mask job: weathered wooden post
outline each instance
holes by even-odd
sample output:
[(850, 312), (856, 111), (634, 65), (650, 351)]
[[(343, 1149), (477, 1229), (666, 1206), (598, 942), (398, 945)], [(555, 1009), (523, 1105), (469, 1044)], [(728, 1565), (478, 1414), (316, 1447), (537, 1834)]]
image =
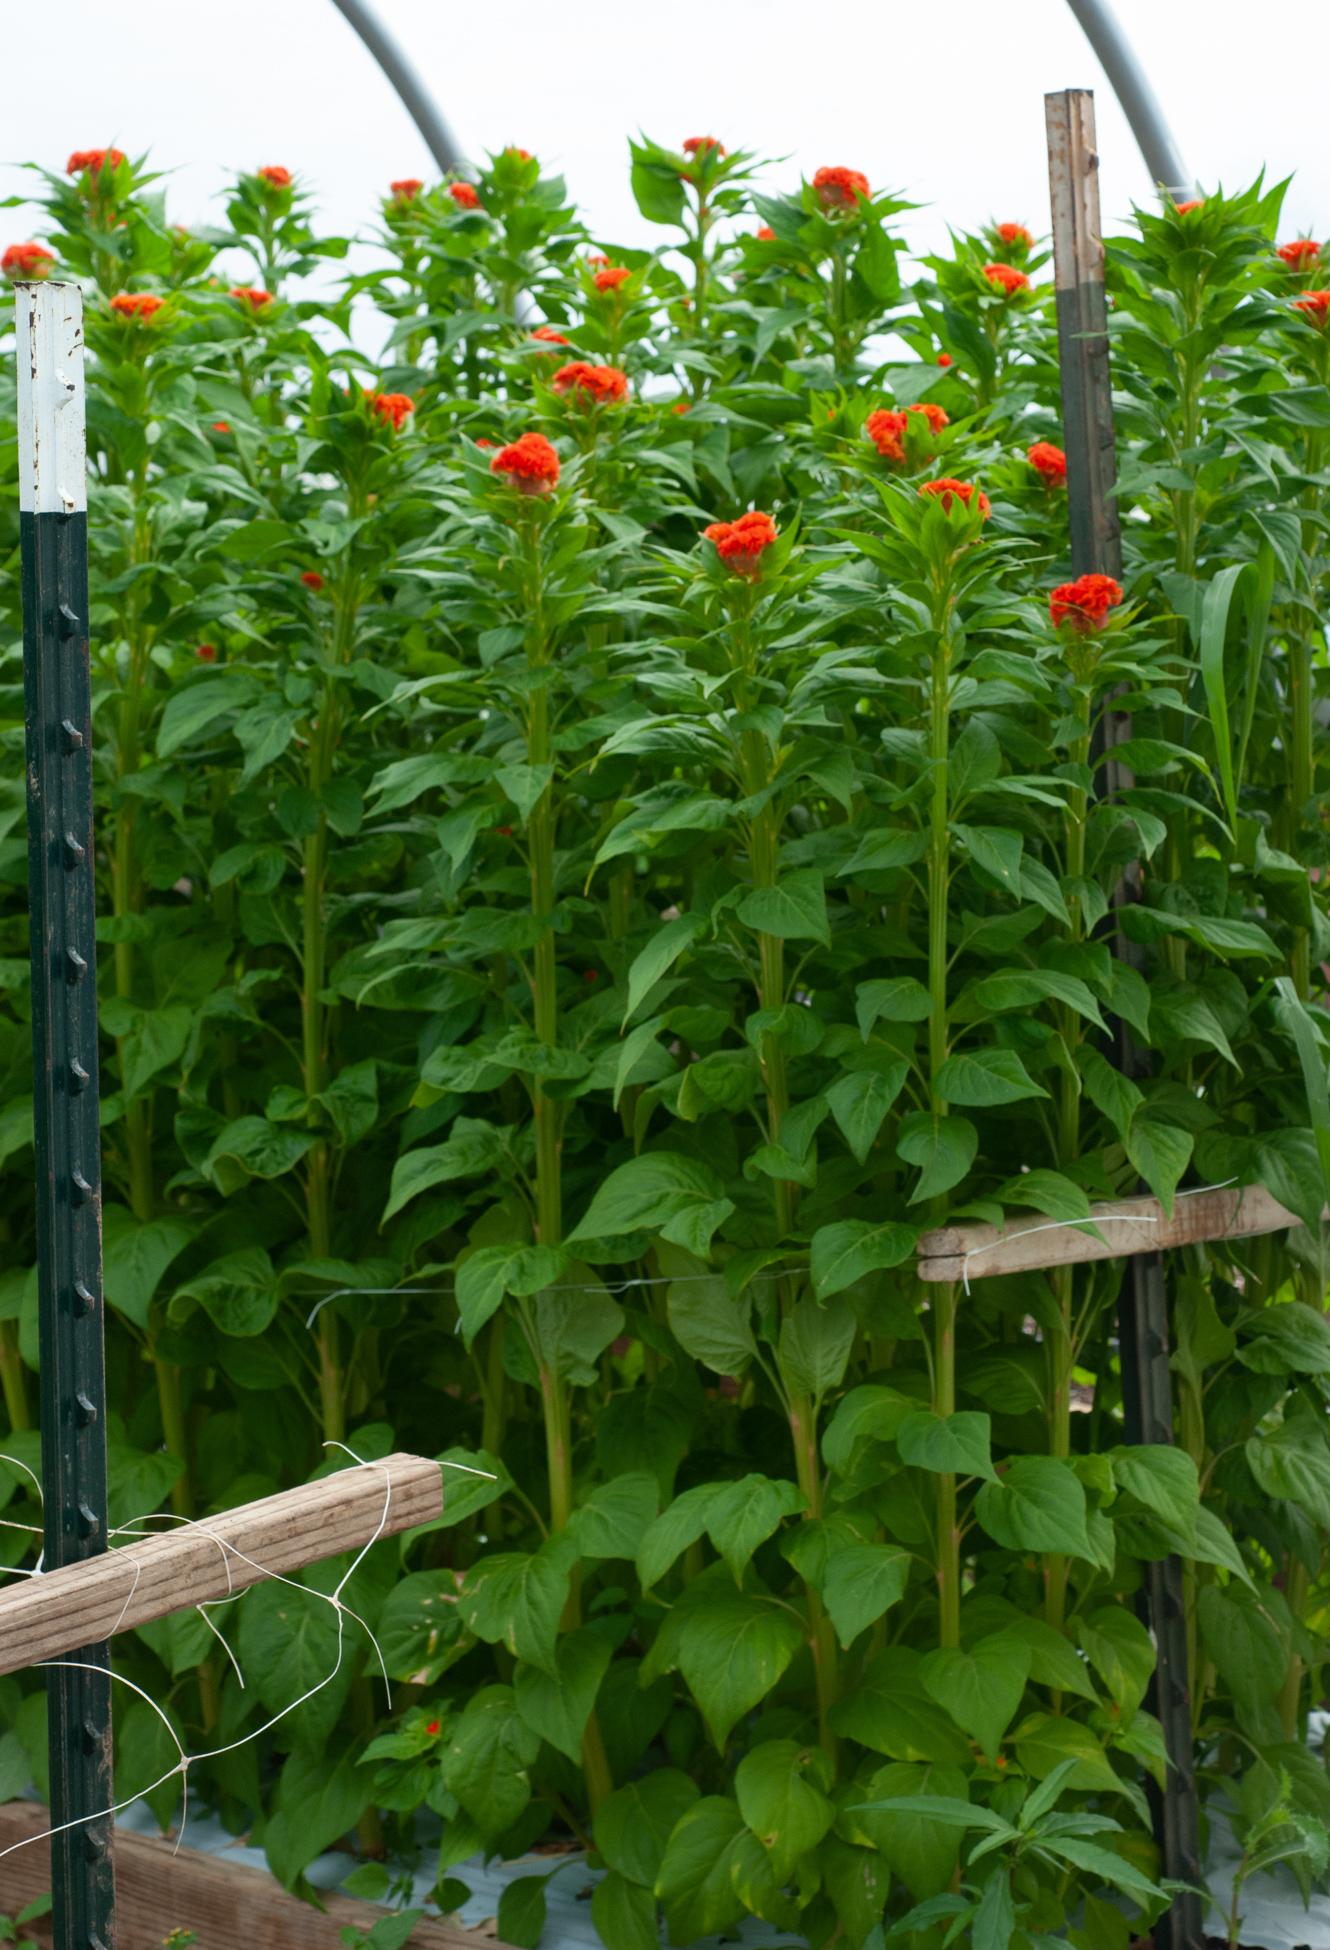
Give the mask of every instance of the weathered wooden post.
[[(105, 1404), (88, 593), (82, 297), (76, 283), (17, 283), (18, 407), (29, 865), (45, 1565), (53, 1570), (96, 1556), (107, 1549)], [(88, 1819), (112, 1801), (109, 1653), (102, 1643), (77, 1653), (85, 1668), (52, 1670), (48, 1690), (53, 1821), (67, 1827), (53, 1845), (55, 1950), (112, 1950), (113, 1881), (109, 1821)]]
[[(1116, 486), (1115, 449), (1093, 94), (1088, 90), (1065, 90), (1045, 96), (1072, 563), (1074, 572), (1121, 576), (1122, 562)], [(1196, 1885), (1200, 1874), (1182, 1565), (1172, 1557), (1147, 1567), (1149, 1614), (1157, 1650), (1153, 1707), (1161, 1722), (1169, 1763), (1155, 1818), (1165, 1877)], [(1134, 1254), (1124, 1272), (1119, 1305), (1119, 1338), (1126, 1430), (1130, 1441), (1169, 1445), (1172, 1441), (1168, 1314), (1161, 1253)], [(1178, 1897), (1155, 1935), (1161, 1950), (1202, 1950), (1201, 1899), (1189, 1894)], [(1128, 1075), (1142, 1073), (1144, 1058), (1120, 1023), (1116, 1040), (1117, 1065)], [(1131, 735), (1128, 714), (1109, 710), (1100, 755)], [(1130, 779), (1110, 758), (1102, 768), (1103, 789), (1111, 792)], [(1134, 880), (1126, 875), (1116, 894), (1118, 906), (1134, 897)], [(1118, 951), (1129, 957), (1131, 945), (1120, 942)]]

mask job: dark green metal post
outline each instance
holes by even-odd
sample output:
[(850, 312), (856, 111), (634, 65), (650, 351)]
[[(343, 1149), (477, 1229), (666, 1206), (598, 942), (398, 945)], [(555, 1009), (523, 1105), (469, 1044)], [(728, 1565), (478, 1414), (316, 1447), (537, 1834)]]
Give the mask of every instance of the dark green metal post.
[[(107, 1549), (107, 1500), (87, 552), (81, 293), (74, 283), (16, 285), (34, 1085), (34, 1116), (40, 1316), (42, 1465), (45, 1505), (45, 1565), (53, 1570)], [(55, 1950), (114, 1950), (113, 1887), (109, 1819), (92, 1819), (112, 1801), (110, 1653), (104, 1644), (77, 1652), (48, 1671)]]
[[(1087, 89), (1046, 95), (1058, 328), (1072, 561), (1075, 572), (1121, 576), (1122, 558), (1116, 487), (1115, 445), (1093, 98)], [(1147, 1619), (1157, 1651), (1150, 1707), (1161, 1723), (1168, 1762), (1163, 1793), (1150, 1790), (1164, 1877), (1193, 1886), (1201, 1882), (1183, 1575), (1180, 1559), (1172, 1556), (1147, 1566)], [(1173, 1440), (1168, 1307), (1162, 1254), (1131, 1255), (1123, 1272), (1118, 1314), (1125, 1431), (1129, 1442), (1171, 1446)], [(1178, 1896), (1153, 1932), (1157, 1950), (1203, 1950), (1202, 1898), (1186, 1892)], [(1119, 1022), (1112, 1055), (1127, 1076), (1144, 1073), (1144, 1056)], [(1099, 757), (1132, 735), (1128, 713), (1108, 709)], [(1108, 756), (1101, 769), (1102, 791), (1131, 784), (1125, 768)], [(1118, 907), (1138, 896), (1138, 875), (1125, 873), (1114, 897)], [(1127, 960), (1140, 952), (1120, 938), (1117, 951)]]

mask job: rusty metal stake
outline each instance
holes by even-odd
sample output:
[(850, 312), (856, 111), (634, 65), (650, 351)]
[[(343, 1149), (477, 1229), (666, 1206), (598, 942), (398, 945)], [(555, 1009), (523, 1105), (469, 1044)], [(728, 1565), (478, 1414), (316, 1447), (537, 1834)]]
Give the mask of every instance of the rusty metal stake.
[[(20, 498), (29, 853), (35, 1160), (40, 1317), (42, 1466), (45, 1504), (45, 1566), (51, 1570), (92, 1557), (108, 1548), (92, 782), (82, 297), (76, 283), (16, 284)], [(109, 1819), (89, 1820), (112, 1802), (109, 1650), (104, 1644), (70, 1655), (78, 1664), (48, 1669), (55, 1950), (114, 1950), (113, 1885)]]
[[(1045, 96), (1072, 563), (1075, 572), (1121, 576), (1122, 560), (1116, 486), (1115, 444), (1093, 96), (1090, 90), (1065, 90)], [(1147, 1565), (1148, 1620), (1157, 1648), (1151, 1707), (1161, 1723), (1168, 1762), (1163, 1793), (1150, 1788), (1164, 1877), (1196, 1887), (1201, 1882), (1182, 1563), (1172, 1556)], [(1161, 1253), (1133, 1256), (1124, 1271), (1118, 1311), (1125, 1431), (1130, 1443), (1173, 1444), (1168, 1307)], [(1180, 1893), (1155, 1929), (1156, 1950), (1203, 1950), (1202, 1898)], [(1144, 1073), (1145, 1059), (1119, 1021), (1113, 1052), (1118, 1068), (1131, 1077)], [(1099, 756), (1132, 735), (1129, 714), (1110, 707), (1105, 716)], [(1101, 791), (1111, 793), (1130, 781), (1130, 774), (1110, 757), (1100, 770)], [(1136, 875), (1128, 873), (1117, 890), (1117, 905), (1135, 898)], [(1126, 960), (1140, 952), (1119, 938), (1118, 953)]]

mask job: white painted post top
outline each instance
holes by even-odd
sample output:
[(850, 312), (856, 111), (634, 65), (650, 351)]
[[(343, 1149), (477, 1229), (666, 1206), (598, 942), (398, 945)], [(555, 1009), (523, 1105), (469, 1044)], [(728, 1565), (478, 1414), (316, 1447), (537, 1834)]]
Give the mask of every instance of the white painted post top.
[(69, 514), (86, 511), (86, 436), (83, 361), (83, 305), (80, 287), (70, 281), (20, 281), (14, 285), (17, 318), (19, 498), (20, 511), (41, 514)]

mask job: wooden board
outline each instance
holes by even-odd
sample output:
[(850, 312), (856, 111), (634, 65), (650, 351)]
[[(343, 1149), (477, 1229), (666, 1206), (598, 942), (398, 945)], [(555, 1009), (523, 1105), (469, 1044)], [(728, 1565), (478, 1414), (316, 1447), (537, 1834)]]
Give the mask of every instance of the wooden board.
[(376, 1534), (391, 1535), (437, 1519), (443, 1508), (442, 1470), (435, 1461), (397, 1453), (371, 1465), (345, 1470), (286, 1492), (201, 1520), (201, 1527), (175, 1527), (90, 1560), (0, 1590), (0, 1674), (15, 1672), (205, 1601), (221, 1600), (278, 1574), (287, 1575), (321, 1559), (364, 1547)]
[(1154, 1197), (1138, 1197), (1092, 1206), (1090, 1220), (1099, 1236), (1071, 1225), (1057, 1226), (1039, 1214), (1016, 1215), (1001, 1228), (983, 1224), (940, 1228), (922, 1236), (918, 1245), (918, 1277), (927, 1282), (953, 1282), (1155, 1252), (1184, 1245), (1255, 1236), (1302, 1225), (1300, 1220), (1260, 1187), (1179, 1193), (1169, 1215)]
[[(159, 1950), (172, 1928), (192, 1928), (200, 1950), (341, 1950), (341, 1930), (350, 1924), (366, 1930), (388, 1913), (375, 1905), (332, 1896), (323, 1912), (290, 1896), (272, 1878), (261, 1871), (184, 1848), (176, 1855), (169, 1841), (117, 1832), (114, 1847), (117, 1900), (117, 1950)], [(50, 1844), (36, 1842), (0, 1860), (0, 1912), (13, 1912), (50, 1890)], [(455, 1924), (427, 1920), (419, 1923), (409, 1939), (410, 1950), (489, 1950), (495, 1940), (480, 1930), (468, 1931)], [(32, 1803), (0, 1804), (0, 1850), (43, 1831), (49, 1819), (44, 1808)], [(43, 1947), (50, 1943), (49, 1918), (31, 1928)]]

